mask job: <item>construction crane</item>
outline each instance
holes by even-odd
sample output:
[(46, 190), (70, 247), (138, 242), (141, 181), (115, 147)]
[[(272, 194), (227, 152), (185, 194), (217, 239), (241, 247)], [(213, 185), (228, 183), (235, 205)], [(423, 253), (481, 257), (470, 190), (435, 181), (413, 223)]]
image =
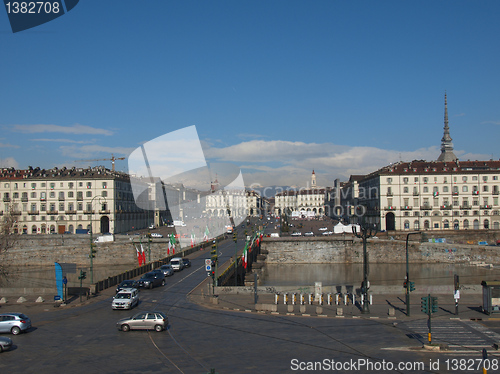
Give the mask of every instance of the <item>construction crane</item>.
[(75, 160), (75, 162), (84, 162), (103, 161), (111, 161), (112, 163), (112, 171), (115, 171), (115, 160), (124, 160), (127, 158), (123, 157), (114, 157), (113, 153), (111, 157), (112, 158), (100, 159), (81, 160)]

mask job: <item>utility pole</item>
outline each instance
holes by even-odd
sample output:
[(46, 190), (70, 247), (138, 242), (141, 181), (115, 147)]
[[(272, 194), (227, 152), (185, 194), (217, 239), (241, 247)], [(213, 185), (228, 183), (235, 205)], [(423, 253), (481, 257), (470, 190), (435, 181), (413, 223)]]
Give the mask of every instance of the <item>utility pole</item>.
[[(369, 305), (368, 290), (369, 286), (368, 277), (368, 262), (367, 249), (366, 247), (367, 243), (367, 239), (376, 235), (377, 231), (375, 225), (367, 225), (363, 222), (360, 226), (361, 233), (357, 233), (356, 226), (353, 226), (353, 231), (355, 236), (362, 239), (363, 245), (363, 269), (364, 277), (361, 289), (363, 295), (362, 306), (362, 314), (370, 314)], [(364, 222), (364, 216), (363, 219)]]
[(409, 275), (409, 254), (408, 250), (409, 236), (415, 234), (420, 234), (420, 232), (411, 232), (407, 234), (406, 239), (406, 275), (404, 285), (406, 293), (406, 314), (409, 318), (410, 314), (410, 292), (414, 291), (415, 290), (414, 286), (414, 282), (410, 282)]

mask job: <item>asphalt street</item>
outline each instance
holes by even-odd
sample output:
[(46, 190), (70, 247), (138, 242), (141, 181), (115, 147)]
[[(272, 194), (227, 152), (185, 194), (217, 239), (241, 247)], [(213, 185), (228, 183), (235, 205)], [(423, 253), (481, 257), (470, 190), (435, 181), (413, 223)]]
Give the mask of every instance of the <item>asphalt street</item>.
[[(499, 340), (492, 329), (497, 325), (491, 320), (489, 326), (480, 322), (438, 319), (432, 323), (437, 339), (462, 343), (468, 338), (477, 349), (434, 352), (422, 349), (422, 342), (426, 333), (424, 321), (418, 320), (397, 323), (389, 319), (304, 317), (240, 311), (231, 311), (192, 302), (186, 295), (207, 279), (203, 260), (210, 257), (209, 250), (205, 250), (191, 256), (193, 266), (168, 277), (166, 286), (140, 292), (140, 305), (131, 311), (116, 311), (111, 309), (112, 289), (104, 291), (98, 296), (82, 305), (55, 308), (50, 305), (3, 305), (0, 311), (22, 311), (32, 319), (33, 328), (28, 332), (12, 337), (15, 346), (11, 351), (0, 354), (0, 373), (7, 373), (176, 373), (209, 373), (213, 367), (218, 374), (243, 373), (350, 372), (361, 373), (435, 373), (480, 372), (480, 370), (470, 371), (464, 366), (453, 366), (454, 360), (480, 360), (482, 347), (488, 347), (489, 359), (498, 361), (499, 357), (490, 346)], [(169, 316), (169, 328), (164, 332), (144, 331), (121, 332), (116, 328), (118, 319), (146, 310), (162, 311)], [(234, 242), (228, 239), (219, 246), (222, 262), (234, 255)]]

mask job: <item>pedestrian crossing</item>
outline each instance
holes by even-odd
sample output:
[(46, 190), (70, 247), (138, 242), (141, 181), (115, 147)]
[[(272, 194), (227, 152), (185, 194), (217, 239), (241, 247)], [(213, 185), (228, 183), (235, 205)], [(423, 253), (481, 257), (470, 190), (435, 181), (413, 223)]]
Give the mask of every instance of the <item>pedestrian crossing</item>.
[[(490, 347), (494, 344), (500, 344), (500, 335), (490, 330), (485, 326), (473, 321), (451, 320), (445, 320), (437, 319), (431, 321), (432, 343), (441, 344), (445, 344), (450, 347)], [(399, 327), (408, 331), (407, 335), (411, 338), (417, 339), (424, 343), (428, 343), (428, 320), (416, 320), (401, 323)]]

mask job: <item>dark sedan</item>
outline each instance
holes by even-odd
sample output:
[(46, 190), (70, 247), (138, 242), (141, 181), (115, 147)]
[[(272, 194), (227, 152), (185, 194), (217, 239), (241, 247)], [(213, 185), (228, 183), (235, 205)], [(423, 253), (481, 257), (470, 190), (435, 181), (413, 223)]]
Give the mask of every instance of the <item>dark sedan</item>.
[(121, 291), (122, 289), (127, 288), (138, 288), (137, 281), (133, 280), (124, 280), (117, 286), (116, 291), (117, 293)]
[(144, 288), (151, 288), (159, 286), (164, 286), (165, 284), (165, 280), (164, 276), (162, 272), (150, 272), (145, 274), (144, 274), (140, 280), (138, 282), (138, 286)]
[(182, 262), (183, 262), (185, 268), (187, 268), (191, 266), (191, 263), (189, 259), (187, 258), (182, 258)]

